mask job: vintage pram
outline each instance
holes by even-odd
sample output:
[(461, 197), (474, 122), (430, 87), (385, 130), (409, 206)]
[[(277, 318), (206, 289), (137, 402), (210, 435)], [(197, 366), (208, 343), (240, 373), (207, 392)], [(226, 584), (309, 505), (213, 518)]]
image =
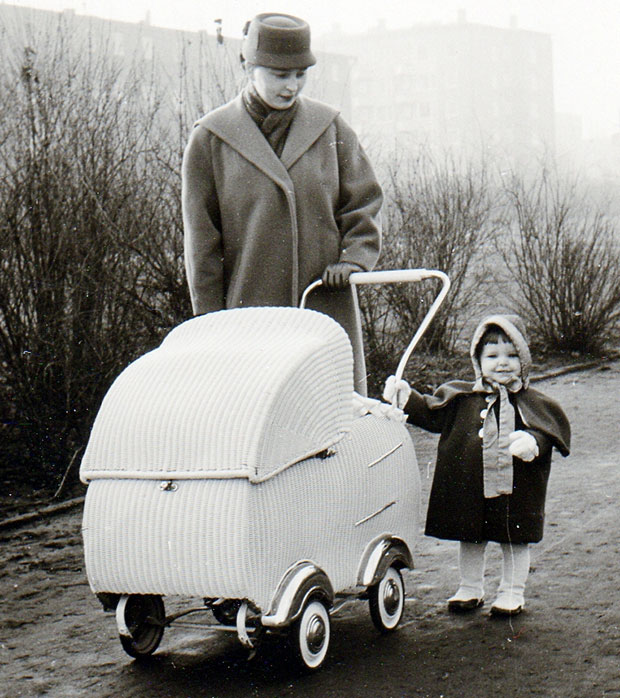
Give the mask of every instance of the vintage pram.
[[(159, 347), (130, 364), (118, 377), (102, 401), (79, 472), (87, 487), (83, 520), (86, 571), (90, 585), (107, 611), (115, 611), (121, 645), (134, 658), (147, 656), (158, 648), (164, 629), (191, 613), (208, 613), (209, 626), (236, 632), (240, 641), (252, 649), (263, 632), (287, 634), (301, 667), (317, 669), (326, 657), (330, 636), (330, 614), (351, 598), (368, 599), (373, 622), (383, 633), (395, 629), (402, 618), (405, 596), (401, 570), (413, 567), (412, 550), (418, 531), (420, 481), (414, 448), (399, 410), (387, 417), (377, 401), (353, 396), (352, 348), (344, 330), (330, 317), (304, 307), (308, 294), (319, 281), (305, 291), (300, 308), (254, 308), (226, 310), (188, 320), (170, 332)], [(399, 364), (396, 375), (400, 377), (411, 352), (448, 291), (449, 281), (444, 273), (427, 269), (354, 273), (351, 283), (379, 283), (440, 278), (443, 286)], [(201, 605), (166, 615), (162, 597), (200, 597)]]

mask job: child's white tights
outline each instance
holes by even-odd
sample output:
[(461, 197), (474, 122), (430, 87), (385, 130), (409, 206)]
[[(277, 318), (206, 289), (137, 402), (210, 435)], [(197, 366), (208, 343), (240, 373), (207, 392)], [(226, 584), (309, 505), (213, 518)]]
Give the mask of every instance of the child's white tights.
[(485, 554), (486, 542), (480, 543), (460, 542), (459, 553), (460, 585), (456, 593), (449, 601), (466, 601), (474, 599), (482, 600), (484, 597), (483, 582), (485, 562)]
[[(498, 591), (498, 596), (493, 605), (508, 610), (512, 610), (524, 604), (524, 590), (529, 572), (530, 560), (529, 548), (527, 544), (500, 544), (503, 555), (502, 576)], [(486, 542), (478, 543), (460, 542), (459, 552), (460, 585), (458, 591), (450, 600), (459, 600), (484, 599), (484, 579)]]
[(509, 544), (501, 544), (503, 556), (502, 575), (498, 591), (498, 595), (493, 605), (495, 609), (510, 611), (514, 611), (524, 606), (524, 592), (530, 566), (530, 553), (528, 544), (513, 545)]

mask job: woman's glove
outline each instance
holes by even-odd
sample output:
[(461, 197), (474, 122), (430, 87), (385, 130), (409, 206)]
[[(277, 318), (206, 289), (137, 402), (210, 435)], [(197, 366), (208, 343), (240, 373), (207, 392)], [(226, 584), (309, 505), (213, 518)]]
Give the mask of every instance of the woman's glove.
[(356, 264), (347, 262), (340, 262), (328, 265), (325, 269), (322, 276), (322, 282), (325, 287), (330, 290), (338, 290), (346, 288), (349, 284), (349, 277), (351, 273), (362, 271), (362, 267)]
[(539, 454), (538, 444), (534, 436), (525, 431), (519, 430), (509, 434), (510, 445), (509, 446), (509, 452), (515, 457), (528, 462), (534, 460)]
[(411, 393), (411, 389), (408, 383), (404, 379), (397, 380), (395, 376), (391, 374), (386, 381), (383, 392), (383, 399), (390, 404), (394, 404), (400, 409), (404, 408), (408, 400)]

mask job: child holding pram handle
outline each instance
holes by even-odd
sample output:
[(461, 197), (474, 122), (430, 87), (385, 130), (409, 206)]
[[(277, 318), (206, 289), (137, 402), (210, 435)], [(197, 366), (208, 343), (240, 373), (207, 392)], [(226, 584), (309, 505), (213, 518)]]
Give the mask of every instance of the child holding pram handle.
[(509, 616), (520, 613), (524, 606), (524, 591), (530, 564), (529, 544), (541, 541), (543, 533), (545, 499), (553, 446), (565, 457), (570, 449), (570, 425), (560, 405), (529, 386), (530, 354), (521, 318), (511, 315), (493, 315), (483, 320), (474, 333), (470, 350), (475, 373), (475, 383), (455, 380), (442, 384), (433, 395), (422, 395), (391, 375), (386, 382), (383, 398), (404, 409), (409, 423), (440, 435), (436, 466), (429, 500), (425, 533), (433, 537), (460, 541), (459, 555), (460, 587), (447, 603), (451, 612), (469, 612), (483, 605), (484, 551), (489, 540), (500, 543), (503, 555), (503, 569), (497, 597), (491, 606), (491, 614)]

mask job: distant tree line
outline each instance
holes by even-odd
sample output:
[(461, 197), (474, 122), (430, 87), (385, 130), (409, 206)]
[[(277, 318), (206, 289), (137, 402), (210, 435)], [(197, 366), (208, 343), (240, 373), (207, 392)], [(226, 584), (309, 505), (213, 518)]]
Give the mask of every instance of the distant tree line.
[[(100, 403), (111, 382), (130, 361), (156, 346), (170, 329), (191, 316), (183, 266), (180, 179), (182, 150), (194, 119), (236, 93), (238, 72), (226, 61), (214, 62), (205, 53), (205, 65), (194, 73), (181, 61), (181, 75), (174, 95), (158, 81), (157, 70), (140, 62), (121, 66), (102, 41), (71, 35), (60, 26), (23, 42), (7, 40), (0, 45), (3, 70), (0, 76), (0, 387), (0, 472), (24, 474), (39, 486), (57, 487), (72, 464), (78, 463)], [(379, 167), (386, 193), (384, 246), (380, 268), (426, 267), (444, 270), (452, 279), (452, 290), (406, 375), (413, 384), (422, 380), (419, 369), (435, 357), (452, 357), (459, 349), (466, 330), (485, 311), (517, 310), (525, 317), (537, 351), (599, 354), (616, 341), (620, 311), (620, 250), (611, 210), (588, 196), (578, 180), (564, 178), (545, 165), (532, 176), (515, 173), (500, 179), (490, 163), (463, 162), (422, 152), (401, 152), (398, 157), (385, 156)], [(363, 288), (361, 301), (371, 386), (375, 394), (394, 367), (436, 291), (431, 285)], [(423, 383), (432, 383), (433, 375), (423, 374)], [(77, 483), (77, 466), (69, 479)]]

